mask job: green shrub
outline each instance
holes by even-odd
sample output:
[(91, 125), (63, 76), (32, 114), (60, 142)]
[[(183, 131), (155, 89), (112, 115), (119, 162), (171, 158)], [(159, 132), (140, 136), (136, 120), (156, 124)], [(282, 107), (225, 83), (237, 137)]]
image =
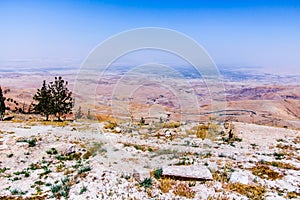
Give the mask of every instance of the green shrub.
[(7, 155), (8, 159), (9, 158), (13, 157), (14, 154), (12, 153), (8, 154)]
[(80, 193), (78, 194), (82, 194), (87, 191), (87, 187), (86, 186), (82, 186), (80, 190)]
[(141, 188), (142, 187), (148, 188), (152, 186), (152, 179), (150, 178), (145, 178), (140, 184)]
[(46, 151), (46, 153), (50, 155), (54, 155), (59, 153), (58, 152), (55, 148), (52, 148)]
[(53, 194), (55, 194), (59, 192), (61, 190), (62, 186), (58, 184), (56, 185), (51, 186), (51, 188), (50, 189)]
[(82, 166), (84, 167), (80, 167), (78, 170), (78, 174), (83, 174), (81, 173), (87, 172), (91, 170), (90, 166)]
[(9, 168), (3, 167), (5, 168), (0, 168), (0, 173), (4, 173), (6, 170), (10, 170), (10, 168)]
[(160, 168), (154, 171), (154, 176), (156, 179), (160, 179), (162, 176), (162, 171), (163, 173), (162, 168)]
[(29, 144), (29, 147), (33, 147), (36, 146), (36, 139), (34, 138), (30, 138), (32, 139), (20, 139), (16, 141), (19, 142), (25, 142)]

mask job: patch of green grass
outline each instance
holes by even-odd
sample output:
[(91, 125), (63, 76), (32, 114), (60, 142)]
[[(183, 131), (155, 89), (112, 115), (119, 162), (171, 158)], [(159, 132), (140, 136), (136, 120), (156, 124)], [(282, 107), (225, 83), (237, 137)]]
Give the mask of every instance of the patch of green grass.
[(57, 155), (55, 158), (58, 160), (64, 161), (69, 160), (79, 160), (82, 154), (81, 152), (73, 152), (75, 153), (71, 153), (70, 155)]
[(45, 152), (49, 155), (53, 155), (58, 154), (58, 151), (54, 148), (52, 148), (48, 150)]
[(19, 142), (25, 142), (29, 144), (29, 147), (33, 147), (36, 146), (36, 139), (34, 138), (30, 138), (32, 139), (20, 139), (16, 141)]
[(14, 195), (24, 195), (28, 192), (26, 191), (22, 191), (17, 189), (13, 189), (12, 191), (11, 189), (11, 194)]
[(53, 185), (51, 183), (47, 183), (46, 182), (45, 186), (49, 187)]
[(65, 165), (61, 163), (62, 164), (57, 165), (56, 168), (56, 172), (62, 172), (65, 166)]
[(10, 170), (10, 168), (2, 167), (4, 168), (0, 168), (0, 173), (4, 173), (5, 171)]
[(69, 195), (70, 187), (71, 185), (69, 177), (64, 177), (66, 178), (61, 179), (61, 183), (57, 183), (60, 181), (55, 181), (55, 185), (51, 185), (50, 191), (52, 192), (53, 196), (54, 197), (56, 198), (65, 197), (65, 199), (67, 199)]
[(91, 167), (89, 166), (82, 166), (84, 167), (80, 167), (78, 170), (78, 174), (81, 174), (87, 172), (91, 170)]
[(243, 141), (242, 140), (242, 138), (235, 137), (233, 140), (239, 142)]
[(80, 190), (79, 194), (82, 194), (86, 192), (87, 191), (87, 187), (86, 186), (82, 186)]
[(55, 194), (59, 192), (61, 190), (62, 186), (63, 185), (58, 184), (56, 185), (52, 185), (50, 189), (53, 194)]
[(13, 173), (13, 174), (18, 175), (24, 174), (25, 177), (29, 177), (30, 175), (30, 173), (28, 171), (24, 170), (22, 171), (18, 171)]
[(36, 193), (39, 195), (44, 191), (38, 186), (36, 188)]
[(142, 187), (148, 188), (151, 187), (153, 183), (151, 178), (145, 178), (140, 184), (141, 188)]
[(36, 146), (36, 140), (35, 139), (31, 139), (29, 140), (28, 141), (29, 147), (33, 147)]
[(52, 172), (51, 169), (50, 169), (46, 166), (44, 167), (42, 168), (44, 168), (44, 172), (40, 173), (39, 175), (40, 179), (41, 177), (48, 174)]
[(39, 185), (44, 185), (44, 182), (40, 180), (37, 181), (36, 180), (34, 184)]
[(12, 153), (8, 154), (7, 155), (8, 159), (9, 158), (13, 157), (14, 154)]
[(31, 163), (29, 167), (30, 170), (35, 170), (40, 169), (43, 167), (38, 163)]
[(280, 160), (285, 158), (285, 155), (282, 153), (280, 153), (274, 152), (273, 155), (274, 156), (276, 160)]
[(13, 181), (17, 181), (22, 179), (19, 177), (15, 177), (11, 180)]
[(144, 151), (144, 150), (143, 146), (139, 145), (134, 145), (133, 147), (137, 150), (139, 150)]
[(162, 168), (160, 168), (154, 171), (154, 176), (156, 179), (160, 179), (162, 176)]

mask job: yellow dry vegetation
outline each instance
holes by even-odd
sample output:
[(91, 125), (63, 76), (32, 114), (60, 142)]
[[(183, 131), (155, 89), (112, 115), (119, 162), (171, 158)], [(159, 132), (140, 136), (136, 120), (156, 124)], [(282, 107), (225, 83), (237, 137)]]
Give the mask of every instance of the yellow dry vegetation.
[(43, 121), (39, 122), (40, 125), (51, 126), (61, 127), (68, 126), (70, 123), (70, 121)]
[(281, 174), (271, 169), (269, 166), (265, 165), (258, 165), (252, 168), (250, 168), (250, 169), (254, 175), (255, 175), (261, 178), (266, 179), (274, 180), (284, 177)]
[(167, 122), (163, 124), (163, 128), (178, 128), (180, 126), (180, 122), (176, 122), (170, 121), (172, 122)]
[(194, 198), (196, 193), (196, 192), (191, 189), (188, 185), (189, 184), (183, 183), (178, 183), (180, 184), (176, 185), (173, 191), (173, 194), (184, 197), (190, 198)]
[(197, 126), (195, 126), (189, 130), (186, 130), (186, 133), (189, 135), (196, 135), (196, 137), (203, 139), (207, 138), (210, 139), (214, 140), (216, 135), (219, 133), (219, 125), (218, 125), (214, 123), (208, 123), (206, 124), (201, 124)]
[(266, 188), (261, 185), (250, 185), (238, 183), (229, 183), (227, 186), (229, 190), (234, 191), (242, 195), (246, 196), (251, 199), (257, 200), (261, 200), (264, 199), (264, 195), (266, 191)]
[(160, 184), (159, 185), (159, 189), (164, 193), (168, 193), (172, 188), (173, 190), (173, 188), (176, 183), (176, 181), (171, 179), (165, 178), (167, 179), (161, 179), (159, 180)]
[(263, 163), (267, 165), (269, 165), (280, 168), (285, 169), (299, 170), (300, 169), (295, 166), (289, 163), (288, 163), (273, 161), (272, 162), (264, 161)]
[(117, 119), (109, 115), (107, 115), (97, 114), (96, 117), (99, 122), (107, 122), (116, 123), (117, 121)]

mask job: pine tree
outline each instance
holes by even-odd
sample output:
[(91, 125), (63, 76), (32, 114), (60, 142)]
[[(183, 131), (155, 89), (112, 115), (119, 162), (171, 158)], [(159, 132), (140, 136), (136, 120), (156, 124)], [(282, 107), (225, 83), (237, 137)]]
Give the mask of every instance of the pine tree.
[(4, 116), (6, 107), (5, 108), (5, 103), (4, 100), (5, 102), (5, 97), (3, 95), (2, 89), (0, 85), (0, 120), (2, 121)]
[(48, 116), (53, 115), (58, 118), (59, 121), (61, 121), (61, 117), (66, 114), (71, 113), (74, 103), (73, 104), (72, 92), (69, 91), (67, 87), (69, 82), (65, 82), (62, 78), (63, 77), (55, 77), (55, 82), (50, 82), (47, 86), (45, 79), (43, 82), (42, 88), (38, 90), (36, 94), (34, 95), (33, 99), (38, 102), (37, 104), (33, 104), (34, 109), (36, 113), (40, 113), (46, 116), (46, 121), (50, 117)]
[(59, 121), (61, 120), (61, 116), (72, 112), (73, 104), (72, 92), (69, 91), (67, 87), (68, 86), (68, 82), (63, 80), (62, 77), (55, 77), (55, 81), (50, 83), (49, 88), (52, 96), (51, 101), (51, 113), (55, 115), (55, 117), (57, 117)]
[(33, 104), (33, 106), (35, 113), (38, 113), (46, 116), (46, 120), (48, 121), (50, 113), (51, 114), (52, 114), (51, 109), (52, 99), (51, 92), (49, 88), (46, 84), (46, 82), (44, 79), (41, 89), (38, 89), (36, 94), (34, 95), (33, 99), (38, 102), (37, 104)]

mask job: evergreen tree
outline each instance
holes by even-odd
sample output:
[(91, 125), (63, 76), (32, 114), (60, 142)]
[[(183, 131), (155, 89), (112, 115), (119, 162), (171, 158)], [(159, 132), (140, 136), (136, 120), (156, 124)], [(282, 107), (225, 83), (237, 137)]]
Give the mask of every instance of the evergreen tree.
[(35, 113), (38, 113), (46, 116), (46, 120), (48, 121), (50, 113), (51, 115), (52, 113), (51, 105), (52, 103), (52, 99), (51, 92), (49, 88), (46, 84), (46, 82), (44, 79), (41, 89), (38, 89), (36, 94), (34, 95), (33, 99), (38, 102), (37, 104), (33, 104), (33, 106)]
[(71, 113), (72, 112), (73, 104), (72, 92), (69, 91), (67, 87), (68, 86), (68, 82), (63, 80), (62, 77), (55, 77), (55, 81), (50, 83), (49, 87), (51, 94), (51, 102), (50, 100), (51, 106), (51, 113), (55, 115), (58, 119), (60, 122), (62, 116), (65, 114)]
[(5, 103), (4, 100), (5, 102), (5, 97), (3, 95), (2, 89), (0, 85), (0, 120), (2, 121), (4, 116), (6, 107), (5, 108)]

